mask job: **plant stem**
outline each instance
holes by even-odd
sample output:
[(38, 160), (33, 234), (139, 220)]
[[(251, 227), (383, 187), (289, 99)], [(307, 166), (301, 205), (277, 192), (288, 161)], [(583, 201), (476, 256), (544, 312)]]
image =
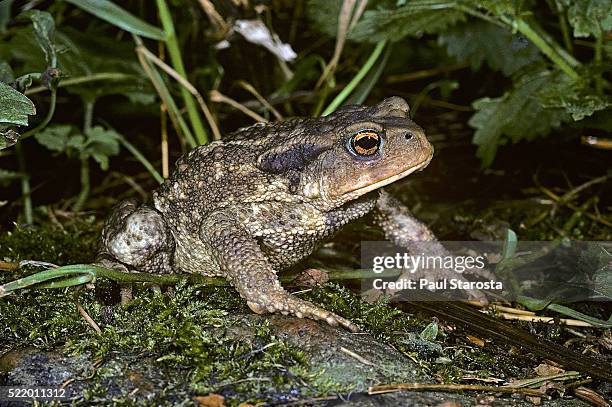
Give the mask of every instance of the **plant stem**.
[[(601, 29), (598, 35), (596, 35), (596, 39), (594, 53), (594, 62), (596, 67), (601, 66), (602, 62), (603, 37), (603, 33)], [(603, 80), (601, 71), (595, 75), (595, 87), (598, 94), (603, 94)]]
[(20, 140), (21, 141), (39, 132), (45, 128), (51, 120), (54, 114), (56, 106), (57, 95), (57, 91), (54, 87), (51, 91), (51, 97), (49, 109), (45, 117), (42, 122), (38, 124), (35, 128), (25, 132), (21, 135)]
[(566, 48), (569, 53), (573, 54), (573, 46), (569, 32), (568, 24), (567, 23), (565, 13), (563, 9), (560, 9), (558, 15), (559, 23), (565, 48)]
[(512, 27), (514, 27), (532, 42), (536, 47), (562, 70), (566, 75), (575, 80), (579, 79), (579, 75), (573, 67), (579, 65), (579, 62), (575, 60), (569, 54), (563, 54), (567, 58), (563, 58), (561, 53), (557, 52), (557, 50), (546, 41), (524, 20), (519, 18), (515, 19), (502, 15), (500, 17), (502, 21)]
[(378, 59), (386, 45), (387, 41), (383, 39), (383, 41), (378, 42), (375, 48), (370, 55), (365, 63), (355, 76), (339, 94), (334, 99), (327, 108), (323, 111), (322, 115), (325, 116), (335, 111), (359, 84), (374, 65)]
[(75, 212), (80, 211), (83, 207), (85, 203), (88, 198), (90, 192), (89, 167), (89, 157), (81, 157), (80, 159), (81, 165), (80, 174), (80, 178), (81, 188), (77, 200), (71, 209)]
[[(157, 4), (162, 25), (166, 35), (166, 43), (170, 59), (175, 70), (186, 80), (187, 77), (176, 35), (171, 15), (165, 0), (157, 0)], [(208, 140), (208, 136), (202, 122), (193, 97), (184, 87), (181, 87), (181, 93), (197, 140), (199, 144), (205, 144)]]
[(120, 143), (142, 164), (156, 181), (160, 184), (164, 182), (164, 179), (145, 156), (133, 145), (129, 142), (122, 136), (120, 134), (119, 139)]
[[(90, 75), (71, 78), (62, 80), (57, 87), (64, 87), (86, 83), (98, 81), (109, 80), (122, 80), (135, 79), (137, 76), (128, 74), (121, 73), (110, 72), (106, 73), (99, 73)], [(49, 89), (43, 86), (36, 86), (38, 87), (33, 87), (25, 91), (25, 95), (30, 95), (42, 92)]]
[[(71, 209), (75, 212), (80, 211), (88, 198), (90, 191), (89, 160), (89, 157), (85, 155), (81, 155), (80, 160), (81, 164), (80, 173), (80, 177), (81, 189), (75, 203)], [(93, 112), (95, 101), (87, 99), (89, 100), (84, 100), (84, 116), (83, 133), (87, 138), (92, 126)]]
[(137, 56), (141, 65), (163, 102), (167, 107), (170, 118), (176, 131), (179, 135), (179, 140), (182, 144), (185, 140), (192, 149), (198, 145), (189, 128), (183, 118), (163, 79), (152, 62), (147, 59), (143, 52), (144, 49), (142, 41), (138, 36), (134, 35), (134, 40), (137, 44), (136, 51)]
[(24, 153), (20, 142), (15, 145), (15, 150), (18, 162), (19, 170), (21, 174), (21, 189), (24, 205), (24, 213), (25, 221), (28, 225), (33, 223), (33, 215), (31, 195), (31, 191), (30, 178), (27, 170)]

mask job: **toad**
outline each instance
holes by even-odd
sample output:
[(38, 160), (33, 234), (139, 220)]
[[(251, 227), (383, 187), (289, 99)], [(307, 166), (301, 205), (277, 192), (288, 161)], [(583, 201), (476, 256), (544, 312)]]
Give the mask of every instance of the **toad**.
[(405, 247), (416, 241), (435, 241), (434, 234), (381, 188), (426, 167), (432, 158), (433, 148), (422, 129), (410, 119), (408, 102), (399, 97), (391, 97), (374, 106), (347, 106), (328, 116), (316, 118), (298, 118), (276, 123), (258, 124), (239, 130), (222, 140), (195, 148), (178, 159), (172, 174), (153, 194), (152, 204), (140, 204), (131, 200), (120, 203), (104, 226), (99, 264), (107, 267), (152, 273), (199, 273), (204, 275), (225, 277), (255, 313), (276, 312), (325, 321), (331, 325), (340, 325), (352, 331), (359, 329), (352, 322), (284, 291), (276, 274), (303, 259), (346, 224), (374, 210), (387, 238), (399, 246)]

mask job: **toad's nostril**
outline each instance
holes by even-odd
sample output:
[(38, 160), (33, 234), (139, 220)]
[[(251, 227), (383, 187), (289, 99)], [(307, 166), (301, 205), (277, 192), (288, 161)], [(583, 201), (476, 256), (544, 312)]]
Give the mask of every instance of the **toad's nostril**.
[(406, 140), (411, 140), (414, 136), (411, 132), (407, 132), (405, 135)]

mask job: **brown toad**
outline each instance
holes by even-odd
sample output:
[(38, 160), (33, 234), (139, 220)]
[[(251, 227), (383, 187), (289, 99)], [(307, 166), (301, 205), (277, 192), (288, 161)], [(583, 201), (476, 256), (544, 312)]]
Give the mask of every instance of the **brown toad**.
[(358, 329), (353, 323), (286, 292), (279, 283), (276, 273), (306, 257), (344, 225), (376, 209), (379, 222), (389, 239), (403, 247), (414, 240), (435, 240), (433, 234), (380, 188), (426, 167), (433, 156), (433, 148), (420, 127), (410, 120), (408, 104), (401, 97), (391, 97), (372, 107), (358, 106), (345, 107), (326, 117), (294, 119), (279, 123), (259, 124), (240, 130), (224, 139), (194, 149), (179, 159), (171, 176), (153, 195), (153, 205), (139, 205), (132, 201), (122, 202), (107, 221), (103, 233), (100, 263), (107, 266), (152, 273), (186, 272), (227, 278), (254, 312), (278, 312), (327, 321), (331, 325), (339, 324), (351, 330)]

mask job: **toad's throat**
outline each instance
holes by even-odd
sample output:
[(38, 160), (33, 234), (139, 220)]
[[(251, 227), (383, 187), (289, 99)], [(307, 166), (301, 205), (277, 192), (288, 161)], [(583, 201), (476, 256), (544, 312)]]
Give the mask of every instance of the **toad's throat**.
[(430, 162), (433, 156), (429, 156), (426, 160), (402, 172), (393, 175), (361, 188), (357, 188), (346, 191), (344, 194), (355, 198), (390, 184), (407, 176), (417, 171), (424, 169)]

